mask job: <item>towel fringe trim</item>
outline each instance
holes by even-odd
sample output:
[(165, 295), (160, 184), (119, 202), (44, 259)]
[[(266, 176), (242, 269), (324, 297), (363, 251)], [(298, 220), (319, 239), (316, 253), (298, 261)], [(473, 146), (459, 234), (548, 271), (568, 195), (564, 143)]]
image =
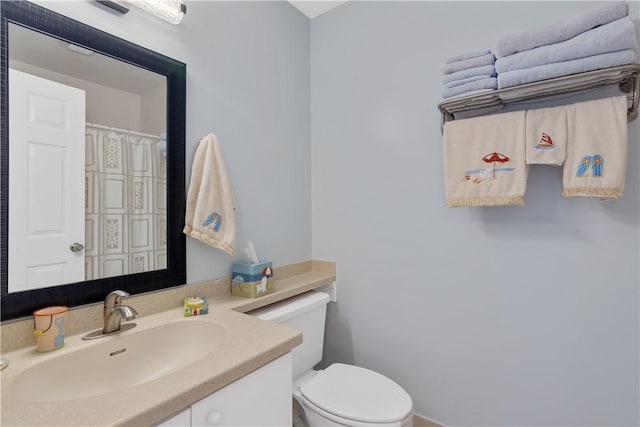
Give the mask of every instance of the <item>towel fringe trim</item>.
[(572, 188), (564, 188), (562, 195), (565, 197), (574, 197), (578, 196), (593, 197), (599, 197), (616, 198), (620, 197), (624, 193), (620, 189), (616, 187), (610, 188), (588, 187), (574, 187)]
[(461, 198), (447, 199), (447, 207), (460, 207), (483, 206), (491, 206), (514, 205), (524, 205), (524, 201), (523, 196), (501, 196), (497, 197), (485, 197)]
[(182, 232), (186, 235), (191, 237), (202, 241), (212, 246), (222, 250), (226, 252), (230, 255), (232, 259), (235, 259), (235, 251), (234, 247), (230, 245), (219, 240), (215, 239), (208, 235), (204, 233), (194, 230), (186, 224)]

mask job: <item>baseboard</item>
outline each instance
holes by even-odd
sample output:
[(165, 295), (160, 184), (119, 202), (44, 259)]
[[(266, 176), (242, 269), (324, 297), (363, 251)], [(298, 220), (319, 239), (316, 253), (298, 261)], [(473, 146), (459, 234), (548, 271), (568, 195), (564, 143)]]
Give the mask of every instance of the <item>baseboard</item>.
[(414, 418), (413, 427), (446, 427), (445, 425), (437, 422), (429, 418), (420, 415), (414, 414)]

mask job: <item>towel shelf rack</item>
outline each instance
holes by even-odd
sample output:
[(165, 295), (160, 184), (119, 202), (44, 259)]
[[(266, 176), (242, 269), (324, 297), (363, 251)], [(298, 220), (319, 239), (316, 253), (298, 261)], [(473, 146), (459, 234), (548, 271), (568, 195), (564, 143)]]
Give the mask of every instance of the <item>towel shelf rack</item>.
[(575, 94), (597, 88), (616, 85), (627, 95), (629, 100), (628, 117), (629, 122), (638, 117), (638, 107), (640, 95), (640, 64), (630, 64), (565, 76), (497, 90), (489, 91), (477, 94), (446, 99), (439, 104), (438, 108), (441, 112), (441, 130), (446, 122), (455, 119), (454, 114), (458, 112), (474, 110), (490, 107), (503, 106), (511, 104), (545, 98), (549, 98), (561, 95)]

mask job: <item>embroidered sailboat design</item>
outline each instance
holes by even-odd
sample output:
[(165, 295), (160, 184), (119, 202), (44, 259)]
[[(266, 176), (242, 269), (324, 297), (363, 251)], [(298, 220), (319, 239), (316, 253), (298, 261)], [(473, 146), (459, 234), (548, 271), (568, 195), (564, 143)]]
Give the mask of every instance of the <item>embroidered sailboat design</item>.
[(535, 147), (536, 149), (545, 150), (550, 150), (558, 148), (557, 147), (554, 142), (552, 138), (547, 134), (543, 132), (541, 137), (538, 143), (537, 143)]
[(548, 134), (544, 133), (542, 133), (542, 135), (541, 139), (538, 143), (539, 146), (546, 146), (546, 147), (555, 145), (552, 139)]

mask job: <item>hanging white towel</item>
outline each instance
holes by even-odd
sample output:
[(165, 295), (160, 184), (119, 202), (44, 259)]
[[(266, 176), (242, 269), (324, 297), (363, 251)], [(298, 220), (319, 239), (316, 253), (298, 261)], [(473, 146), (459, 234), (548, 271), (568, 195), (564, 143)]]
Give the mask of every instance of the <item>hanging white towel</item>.
[(214, 134), (209, 134), (200, 141), (194, 158), (186, 208), (184, 234), (227, 252), (231, 257), (235, 259), (235, 200), (232, 187), (228, 176), (226, 166), (217, 139)]
[(562, 165), (565, 159), (566, 153), (567, 125), (567, 106), (562, 106), (558, 107), (546, 108), (530, 110), (526, 110), (526, 131), (525, 135), (526, 153), (526, 164), (535, 164)]
[(583, 196), (606, 198), (618, 198), (624, 193), (627, 162), (628, 138), (627, 107), (626, 94), (614, 97), (572, 104), (567, 110), (568, 130), (567, 155), (563, 170), (564, 197)]
[(504, 205), (523, 205), (528, 169), (525, 163), (525, 147), (524, 143), (525, 115), (524, 111), (520, 111), (446, 122), (444, 128), (443, 141), (446, 203), (448, 207)]

